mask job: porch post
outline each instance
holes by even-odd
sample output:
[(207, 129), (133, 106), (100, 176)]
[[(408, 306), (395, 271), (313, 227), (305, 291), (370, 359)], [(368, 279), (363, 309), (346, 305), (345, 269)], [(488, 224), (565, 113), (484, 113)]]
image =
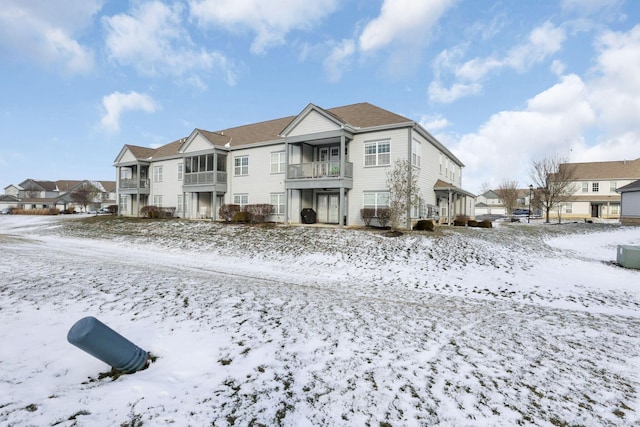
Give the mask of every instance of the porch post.
[(216, 192), (214, 191), (212, 191), (211, 196), (212, 200), (211, 205), (212, 212), (211, 210), (211, 221), (214, 221), (216, 218), (217, 205), (217, 201)]
[(340, 138), (340, 185), (339, 192), (340, 190), (339, 203), (339, 220), (340, 228), (346, 225), (345, 216), (345, 191), (344, 186), (345, 172), (346, 158), (345, 160), (346, 144), (346, 140), (345, 136), (343, 132)]
[(448, 224), (450, 227), (451, 223), (451, 215), (452, 201), (451, 190), (449, 187), (448, 192), (448, 212), (447, 210), (448, 216)]
[(289, 201), (290, 197), (289, 196), (290, 190), (286, 188), (286, 183), (288, 178), (289, 172), (289, 162), (290, 156), (289, 154), (290, 148), (288, 143), (286, 137), (284, 138), (285, 146), (285, 177), (284, 181), (285, 189), (285, 210), (284, 214), (283, 225), (289, 225)]

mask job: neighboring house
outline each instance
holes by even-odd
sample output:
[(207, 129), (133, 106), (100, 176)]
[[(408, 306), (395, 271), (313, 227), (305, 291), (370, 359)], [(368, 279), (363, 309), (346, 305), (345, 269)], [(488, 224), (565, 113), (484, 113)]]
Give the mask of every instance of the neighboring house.
[(620, 222), (624, 225), (640, 225), (640, 179), (629, 184), (619, 188), (616, 191), (621, 194), (621, 205)]
[(365, 207), (377, 209), (388, 206), (387, 174), (399, 158), (411, 162), (421, 191), (419, 205), (409, 213), (412, 220), (438, 215), (442, 218), (452, 218), (459, 214), (473, 216), (473, 194), (462, 189), (462, 162), (417, 122), (367, 103), (327, 109), (310, 104), (297, 115), (213, 132), (195, 128), (189, 136), (154, 149), (130, 145), (124, 145), (114, 162), (117, 172), (119, 212), (126, 215), (138, 215), (143, 206), (176, 207), (176, 215), (185, 218), (217, 218), (219, 208), (224, 204), (271, 204), (274, 210), (270, 220), (287, 223), (302, 222), (301, 211), (305, 208), (315, 209), (317, 222), (344, 225), (362, 225), (360, 210)]
[(478, 196), (477, 196), (475, 208), (475, 216), (484, 215), (506, 215), (506, 209), (500, 197), (494, 190), (489, 190)]
[(57, 208), (62, 210), (66, 209), (68, 205), (77, 205), (73, 200), (72, 194), (78, 189), (90, 185), (98, 189), (98, 194), (91, 204), (95, 207), (107, 206), (116, 204), (116, 181), (69, 180), (47, 181), (28, 179), (16, 186), (12, 185), (5, 187), (5, 197), (12, 197), (11, 206), (26, 210), (33, 209), (42, 209)]
[(18, 202), (19, 202), (18, 198), (10, 194), (3, 194), (5, 195), (0, 195), (0, 209), (9, 208), (17, 208), (18, 206)]
[(620, 218), (620, 206), (621, 196), (615, 190), (640, 179), (640, 158), (635, 160), (581, 163), (565, 163), (561, 167), (574, 167), (574, 174), (573, 192), (561, 206), (561, 213), (563, 218), (592, 218), (615, 219)]

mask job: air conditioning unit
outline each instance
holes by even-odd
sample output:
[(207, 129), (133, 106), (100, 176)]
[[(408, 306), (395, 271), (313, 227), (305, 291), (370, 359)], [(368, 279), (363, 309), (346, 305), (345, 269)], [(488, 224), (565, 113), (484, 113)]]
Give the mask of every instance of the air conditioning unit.
[(627, 268), (640, 269), (640, 246), (622, 245), (618, 245), (617, 254), (617, 263), (621, 266)]

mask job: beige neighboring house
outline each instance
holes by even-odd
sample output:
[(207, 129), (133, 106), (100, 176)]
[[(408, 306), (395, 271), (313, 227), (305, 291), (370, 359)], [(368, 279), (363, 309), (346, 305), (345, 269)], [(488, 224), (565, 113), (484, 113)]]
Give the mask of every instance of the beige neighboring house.
[[(560, 206), (562, 218), (583, 219), (595, 218), (610, 219), (619, 219), (621, 210), (621, 196), (616, 190), (640, 179), (640, 158), (635, 160), (580, 163), (568, 163), (563, 165), (574, 167), (574, 177), (573, 192), (566, 202)], [(557, 213), (557, 208), (552, 214)]]
[(413, 167), (421, 192), (418, 205), (407, 214), (407, 222), (429, 217), (452, 218), (459, 214), (473, 216), (474, 195), (462, 189), (463, 163), (417, 122), (368, 103), (360, 103), (329, 109), (310, 104), (297, 115), (215, 131), (195, 129), (187, 136), (155, 149), (125, 144), (115, 159), (119, 212), (124, 215), (139, 215), (142, 208), (151, 205), (172, 209), (178, 217), (217, 219), (219, 208), (224, 204), (270, 204), (273, 208), (270, 221), (289, 223), (306, 222), (309, 217), (303, 217), (302, 209), (314, 209), (316, 222), (340, 225), (362, 225), (361, 208), (379, 209), (388, 206), (387, 175), (397, 160), (407, 160)]
[(68, 180), (48, 181), (27, 179), (18, 185), (11, 185), (5, 188), (5, 197), (11, 197), (16, 200), (11, 207), (15, 207), (26, 210), (33, 209), (43, 209), (56, 208), (64, 211), (69, 205), (78, 205), (73, 200), (72, 193), (83, 186), (91, 185), (98, 189), (98, 194), (91, 204), (92, 209), (116, 204), (116, 181)]
[(621, 194), (621, 207), (620, 222), (624, 225), (640, 225), (640, 179), (617, 189), (617, 192)]

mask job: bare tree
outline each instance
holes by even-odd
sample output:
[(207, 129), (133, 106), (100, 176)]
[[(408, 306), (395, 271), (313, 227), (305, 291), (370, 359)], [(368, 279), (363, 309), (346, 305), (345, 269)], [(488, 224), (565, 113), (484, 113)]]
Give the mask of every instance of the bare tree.
[(504, 180), (496, 191), (502, 202), (505, 207), (507, 215), (511, 215), (516, 206), (518, 198), (517, 181)]
[(83, 186), (75, 190), (71, 193), (71, 197), (74, 202), (84, 207), (85, 212), (88, 205), (93, 202), (96, 197), (101, 193), (97, 188), (92, 185), (83, 185)]
[(40, 189), (36, 187), (32, 184), (30, 183), (24, 190), (24, 197), (29, 198), (40, 198), (41, 193), (41, 189)]
[(566, 160), (556, 155), (532, 162), (531, 177), (533, 179), (535, 190), (535, 197), (541, 208), (545, 211), (547, 224), (550, 220), (550, 211), (556, 207), (559, 211), (563, 203), (566, 202), (574, 191), (574, 187), (573, 183), (575, 172), (575, 166), (566, 163)]
[(387, 186), (389, 190), (389, 205), (390, 221), (393, 228), (399, 228), (404, 219), (406, 228), (410, 228), (410, 210), (419, 203), (420, 191), (418, 184), (418, 171), (412, 167), (411, 163), (407, 160), (397, 160), (394, 165), (393, 169), (387, 174)]
[(485, 181), (481, 183), (481, 187), (480, 188), (481, 194), (483, 194), (491, 190), (491, 186), (489, 182), (487, 181)]

